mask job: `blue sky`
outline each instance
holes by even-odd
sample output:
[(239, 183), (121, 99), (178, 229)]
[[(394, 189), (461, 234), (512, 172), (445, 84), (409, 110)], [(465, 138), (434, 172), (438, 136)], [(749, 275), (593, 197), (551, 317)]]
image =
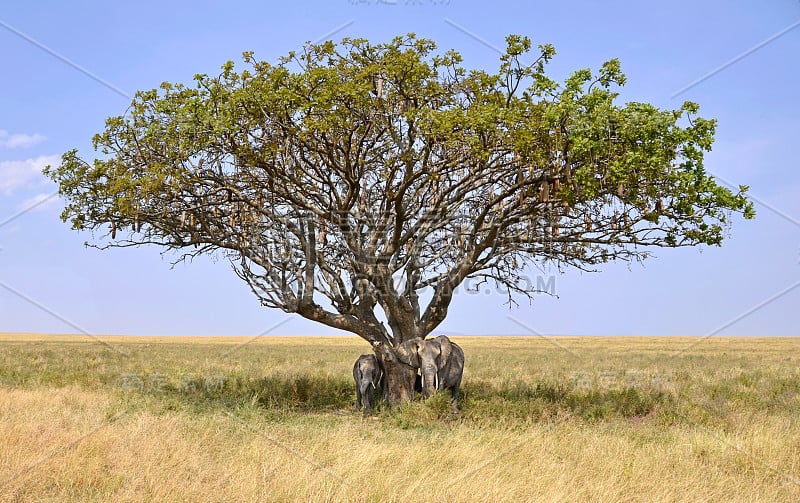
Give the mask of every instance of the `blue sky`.
[[(307, 41), (348, 36), (383, 41), (408, 31), (435, 40), (441, 49), (460, 50), (467, 66), (496, 69), (505, 34), (518, 33), (557, 47), (549, 73), (561, 79), (576, 68), (597, 67), (612, 56), (620, 58), (629, 83), (621, 91), (621, 101), (647, 101), (661, 107), (678, 108), (684, 99), (700, 103), (702, 116), (719, 119), (717, 141), (705, 164), (721, 181), (750, 185), (759, 216), (753, 222), (735, 218), (730, 237), (721, 248), (662, 250), (642, 265), (610, 264), (598, 273), (544, 272), (542, 280), (554, 285), (558, 298), (542, 295), (509, 311), (501, 294), (459, 292), (440, 332), (452, 334), (688, 335), (798, 335), (800, 322), (800, 167), (795, 149), (800, 135), (800, 1), (778, 0), (767, 2), (470, 2), (454, 0), (330, 0), (298, 3), (242, 2), (233, 7), (209, 1), (120, 3), (96, 2), (16, 2), (0, 9), (0, 57), (4, 78), (0, 79), (0, 331), (151, 335), (256, 335), (271, 329), (274, 334), (332, 334), (331, 330), (278, 311), (264, 309), (226, 264), (203, 260), (170, 269), (170, 258), (154, 248), (96, 251), (82, 246), (91, 235), (72, 231), (58, 219), (61, 205), (55, 197), (29, 210), (56, 190), (38, 171), (67, 149), (78, 148), (86, 159), (92, 156), (90, 137), (102, 129), (105, 118), (123, 113), (136, 90), (155, 88), (161, 81), (189, 82), (195, 73), (216, 73), (225, 60), (239, 61), (242, 51), (253, 50), (260, 59), (273, 61)], [(674, 93), (715, 70), (719, 71), (673, 98)]]

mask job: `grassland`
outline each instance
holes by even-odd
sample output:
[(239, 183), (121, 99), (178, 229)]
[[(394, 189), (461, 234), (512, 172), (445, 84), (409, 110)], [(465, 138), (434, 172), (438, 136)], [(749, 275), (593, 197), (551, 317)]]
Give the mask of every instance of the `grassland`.
[(398, 501), (800, 501), (800, 339), (732, 338), (455, 338), (467, 355), (460, 415), (451, 413), (445, 394), (365, 417), (353, 411), (355, 397), (350, 374), (353, 360), (369, 348), (358, 338), (158, 338), (58, 336), (0, 334), (0, 501)]

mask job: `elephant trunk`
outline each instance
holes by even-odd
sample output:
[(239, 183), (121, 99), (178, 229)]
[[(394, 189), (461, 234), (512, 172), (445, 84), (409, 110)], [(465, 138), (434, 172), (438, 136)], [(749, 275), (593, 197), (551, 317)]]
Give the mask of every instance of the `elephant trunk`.
[(426, 397), (430, 395), (431, 391), (438, 388), (438, 380), (437, 369), (433, 366), (423, 366), (422, 371), (422, 379), (423, 393)]

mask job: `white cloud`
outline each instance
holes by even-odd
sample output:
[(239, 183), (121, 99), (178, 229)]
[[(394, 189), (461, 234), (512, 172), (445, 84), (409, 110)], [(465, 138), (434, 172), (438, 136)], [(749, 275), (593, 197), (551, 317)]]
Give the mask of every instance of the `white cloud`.
[(58, 165), (61, 157), (53, 155), (51, 156), (41, 156), (34, 158), (18, 161), (0, 161), (0, 192), (7, 196), (11, 195), (18, 189), (44, 185), (49, 181), (42, 173), (42, 169), (48, 165)]
[(50, 193), (40, 193), (32, 197), (25, 200), (18, 205), (18, 209), (25, 212), (32, 211), (40, 211), (48, 208), (54, 205), (59, 200), (56, 192)]
[(27, 134), (11, 134), (5, 130), (0, 130), (0, 148), (23, 148), (35, 145), (46, 139), (43, 135), (36, 134), (31, 135)]

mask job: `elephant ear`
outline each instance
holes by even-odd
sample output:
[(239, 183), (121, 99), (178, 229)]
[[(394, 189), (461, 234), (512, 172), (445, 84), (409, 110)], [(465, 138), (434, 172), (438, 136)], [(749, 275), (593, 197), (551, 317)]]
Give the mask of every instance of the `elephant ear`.
[(452, 352), (452, 344), (448, 337), (443, 335), (436, 338), (436, 339), (439, 344), (441, 349), (437, 364), (440, 369), (445, 366), (449, 360), (450, 356)]
[(414, 338), (404, 342), (396, 348), (396, 353), (399, 360), (405, 364), (415, 368), (421, 368), (418, 352), (418, 348), (421, 341), (421, 338)]

